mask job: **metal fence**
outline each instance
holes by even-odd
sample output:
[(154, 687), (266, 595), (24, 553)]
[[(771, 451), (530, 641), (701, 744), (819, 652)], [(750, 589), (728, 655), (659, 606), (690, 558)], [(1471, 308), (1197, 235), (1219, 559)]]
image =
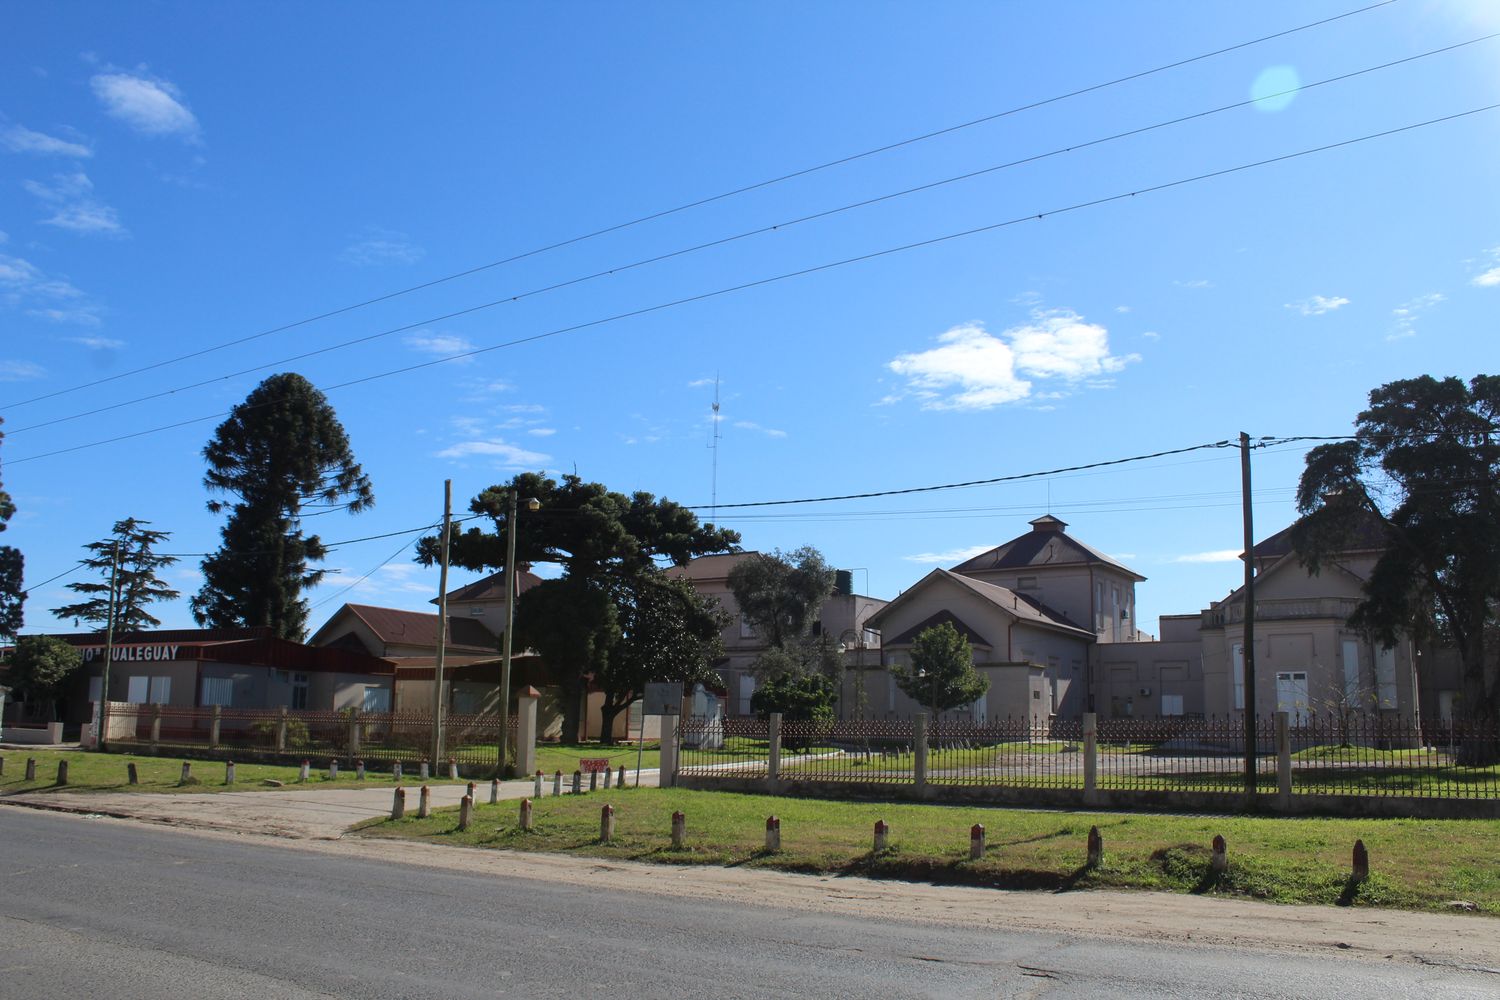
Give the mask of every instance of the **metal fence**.
[[(678, 773), (700, 781), (751, 779), (795, 782), (814, 791), (818, 783), (921, 786), (940, 795), (943, 788), (1056, 789), (1095, 792), (1243, 793), (1246, 785), (1244, 719), (1180, 718), (1054, 721), (1003, 719), (978, 721), (872, 720), (780, 722), (776, 719), (682, 720)], [(1426, 725), (1393, 717), (1279, 713), (1256, 720), (1256, 791), (1266, 796), (1373, 796), (1406, 798), (1500, 800), (1500, 728), (1493, 723), (1455, 721)]]
[[(418, 713), (226, 708), (110, 703), (107, 742), (110, 748), (152, 753), (187, 750), (238, 753), (248, 758), (291, 761), (337, 759), (350, 764), (358, 758), (372, 767), (401, 761), (404, 766), (417, 764), (430, 756), (433, 733), (432, 716)], [(469, 770), (497, 767), (500, 724), (498, 715), (444, 715), (445, 755)], [(516, 743), (519, 718), (511, 715), (507, 730), (512, 747)]]

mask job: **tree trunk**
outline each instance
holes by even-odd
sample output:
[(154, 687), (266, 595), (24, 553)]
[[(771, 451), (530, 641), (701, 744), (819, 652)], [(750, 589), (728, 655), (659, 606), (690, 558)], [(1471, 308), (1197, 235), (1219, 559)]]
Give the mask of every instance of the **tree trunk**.
[(1500, 663), (1489, 663), (1481, 629), (1458, 646), (1464, 669), (1464, 702), (1467, 730), (1463, 734), (1457, 757), (1458, 763), (1465, 766), (1480, 767), (1500, 763)]
[(581, 742), (582, 707), (581, 703), (586, 687), (580, 680), (573, 680), (561, 685), (563, 692), (563, 716), (561, 738), (562, 742), (574, 744)]
[(622, 703), (616, 703), (608, 692), (601, 707), (601, 725), (600, 742), (609, 745), (615, 744), (616, 740), (613, 734), (614, 722), (621, 711), (628, 707), (629, 700)]

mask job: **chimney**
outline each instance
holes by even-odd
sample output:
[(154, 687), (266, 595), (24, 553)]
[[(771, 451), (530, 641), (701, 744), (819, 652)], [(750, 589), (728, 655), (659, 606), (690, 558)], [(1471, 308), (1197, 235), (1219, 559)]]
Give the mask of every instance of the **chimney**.
[(1050, 514), (1046, 514), (1029, 522), (1034, 532), (1050, 532), (1065, 533), (1068, 524)]

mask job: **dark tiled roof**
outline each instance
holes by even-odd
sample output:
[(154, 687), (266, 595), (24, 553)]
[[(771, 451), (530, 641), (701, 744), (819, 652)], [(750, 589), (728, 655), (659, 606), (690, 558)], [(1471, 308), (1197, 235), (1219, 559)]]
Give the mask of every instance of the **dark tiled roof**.
[(1093, 638), (1094, 634), (1065, 615), (1030, 596), (1007, 588), (977, 580), (944, 570), (936, 570), (962, 585), (1021, 620), (1065, 630), (1078, 632)]
[[(1352, 516), (1354, 520), (1350, 527), (1351, 535), (1350, 544), (1343, 550), (1348, 552), (1363, 551), (1380, 551), (1386, 547), (1387, 539), (1386, 529), (1380, 519), (1366, 510), (1361, 509)], [(1298, 521), (1256, 544), (1251, 551), (1256, 560), (1280, 558), (1293, 552), (1292, 535)]]
[[(436, 647), (439, 617), (435, 614), (346, 603), (347, 608), (369, 626), (384, 643)], [(480, 623), (471, 619), (449, 616), (448, 648), (457, 650), (466, 647), (476, 651), (493, 652), (497, 645), (496, 638)]]
[[(448, 593), (447, 600), (454, 601), (504, 600), (505, 595), (504, 570), (500, 570)], [(523, 593), (542, 582), (542, 578), (523, 568), (517, 575), (517, 588), (519, 593)], [(431, 603), (437, 603), (435, 598)]]
[(952, 572), (960, 574), (979, 571), (1036, 568), (1048, 566), (1102, 564), (1116, 569), (1142, 582), (1145, 577), (1116, 560), (1067, 534), (1064, 522), (1048, 517), (1034, 520), (1032, 530), (953, 567)]
[(898, 646), (911, 644), (919, 634), (929, 628), (946, 623), (952, 624), (965, 638), (971, 644), (993, 649), (992, 644), (980, 634), (945, 608), (890, 640), (883, 640), (883, 646)]

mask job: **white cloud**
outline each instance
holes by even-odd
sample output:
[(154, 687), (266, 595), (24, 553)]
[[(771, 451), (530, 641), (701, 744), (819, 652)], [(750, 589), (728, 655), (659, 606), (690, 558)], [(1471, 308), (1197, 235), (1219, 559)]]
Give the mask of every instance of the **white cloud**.
[(51, 278), (30, 262), (22, 258), (0, 254), (0, 306), (25, 308), (29, 315), (53, 322), (97, 326), (100, 322), (101, 307), (88, 301), (82, 292), (66, 280)]
[(190, 110), (182, 103), (180, 90), (168, 81), (125, 73), (104, 73), (92, 77), (91, 87), (107, 113), (142, 133), (153, 136), (178, 135), (191, 140), (197, 139), (200, 124)]
[(1085, 322), (1082, 316), (1069, 309), (1032, 310), (1032, 321), (994, 335), (977, 322), (952, 328), (938, 337), (939, 347), (896, 357), (886, 367), (907, 380), (907, 393), (918, 398), (926, 409), (984, 409), (1028, 399), (1036, 381), (1055, 380), (1054, 387), (1038, 398), (1057, 398), (1068, 385), (1107, 385), (1108, 377), (1141, 358), (1136, 353), (1117, 357), (1110, 353), (1106, 327)]
[(474, 350), (474, 345), (460, 336), (423, 331), (406, 337), (404, 341), (408, 347), (423, 353), (445, 356), (461, 354)]
[(1348, 298), (1340, 296), (1332, 296), (1314, 295), (1306, 299), (1291, 303), (1286, 303), (1285, 308), (1297, 311), (1304, 316), (1313, 316), (1322, 315), (1340, 308), (1350, 303)]
[(1174, 281), (1174, 284), (1179, 287), (1191, 289), (1204, 289), (1213, 287), (1213, 283), (1207, 279), (1195, 279), (1184, 281), (1180, 280)]
[(540, 427), (528, 429), (527, 433), (534, 436), (543, 437), (548, 437), (556, 434), (556, 428), (549, 428)]
[(1141, 336), (1145, 339), (1153, 341), (1159, 341), (1161, 338), (1161, 334), (1155, 331), (1148, 331), (1150, 330), (1142, 332)]
[(363, 266), (391, 264), (411, 264), (425, 256), (425, 250), (412, 242), (406, 234), (370, 225), (341, 252), (340, 258), (347, 263)]
[(1118, 305), (1114, 308), (1116, 312), (1122, 314), (1127, 314), (1132, 311), (1132, 307), (1128, 305)]
[(1471, 284), (1477, 287), (1487, 288), (1500, 287), (1500, 247), (1495, 247), (1487, 250), (1488, 263), (1492, 266), (1478, 274), (1471, 279)]
[[(101, 325), (100, 307), (92, 304), (82, 304), (65, 308), (49, 307), (27, 309), (27, 315), (55, 323), (94, 327)], [(94, 338), (69, 338), (77, 342), (94, 348), (123, 346), (123, 342), (95, 336)]]
[(1230, 563), (1238, 561), (1241, 553), (1241, 549), (1225, 549), (1208, 551), (1177, 556), (1168, 561), (1175, 563), (1200, 564), (1213, 563)]
[(714, 385), (718, 382), (718, 379), (705, 377), (690, 381), (687, 385), (690, 388), (696, 388)]
[(941, 552), (929, 552), (903, 556), (901, 558), (906, 561), (927, 564), (957, 564), (979, 555), (992, 549), (993, 545), (984, 544), (952, 549)]
[(1392, 342), (1416, 336), (1416, 323), (1423, 313), (1446, 300), (1446, 295), (1435, 292), (1417, 297), (1391, 310), (1395, 322), (1393, 329), (1385, 338), (1388, 342)]
[(56, 174), (49, 184), (27, 179), (22, 186), (34, 196), (51, 207), (52, 215), (41, 223), (79, 233), (124, 236), (126, 232), (113, 208), (101, 202), (93, 196), (94, 185), (88, 176), (80, 170), (69, 174)]
[(461, 459), (475, 457), (491, 457), (499, 459), (499, 465), (515, 467), (536, 467), (546, 462), (551, 457), (545, 454), (534, 452), (500, 440), (470, 440), (457, 443), (436, 453), (438, 458)]
[(125, 346), (127, 342), (117, 339), (99, 336), (84, 336), (80, 337), (67, 338), (72, 342), (77, 343), (95, 350), (116, 350)]
[(12, 152), (42, 155), (58, 155), (79, 158), (87, 158), (92, 156), (92, 150), (83, 144), (66, 140), (32, 130), (20, 125), (12, 125), (0, 131), (0, 145)]
[(45, 375), (45, 370), (41, 366), (31, 362), (18, 360), (0, 360), (0, 381), (6, 382), (17, 381), (26, 381), (41, 378)]
[(764, 427), (756, 423), (749, 421), (737, 421), (732, 425), (737, 428), (759, 432), (773, 438), (784, 438), (788, 436), (786, 431), (777, 429)]

